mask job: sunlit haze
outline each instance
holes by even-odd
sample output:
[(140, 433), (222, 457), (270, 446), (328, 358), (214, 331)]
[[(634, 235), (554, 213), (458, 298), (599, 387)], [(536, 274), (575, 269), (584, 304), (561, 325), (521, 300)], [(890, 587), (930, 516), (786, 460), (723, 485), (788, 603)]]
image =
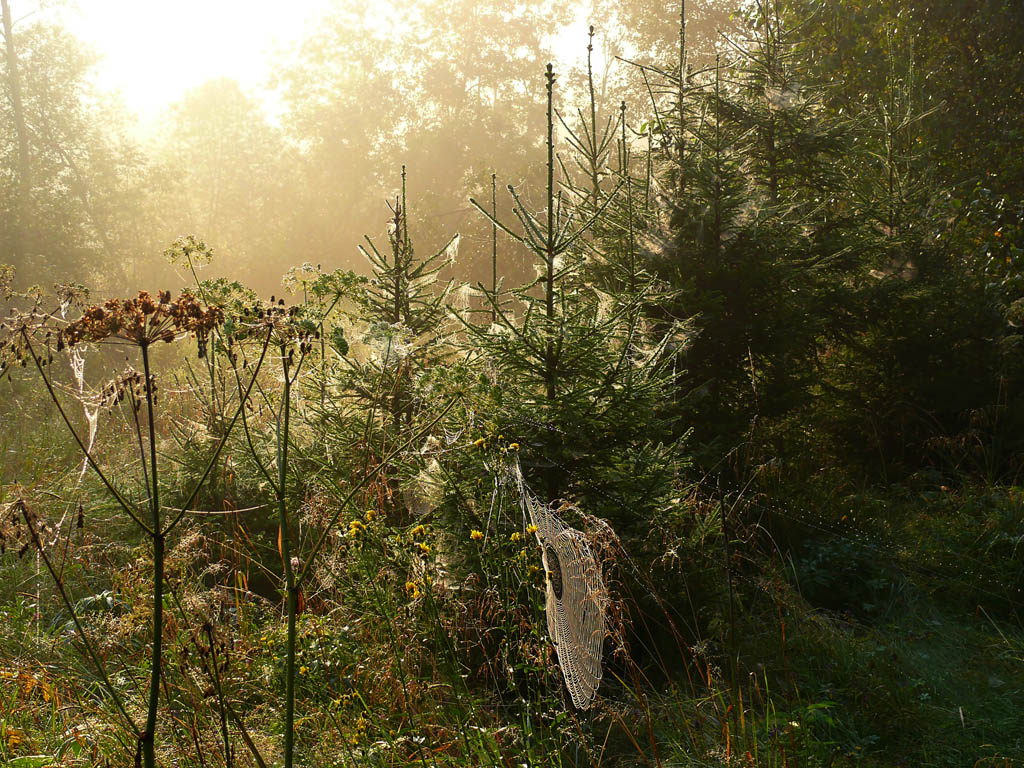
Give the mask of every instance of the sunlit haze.
[[(267, 84), (275, 60), (314, 31), (318, 20), (332, 6), (331, 0), (304, 0), (286, 5), (270, 0), (181, 0), (171, 3), (148, 0), (88, 0), (49, 9), (47, 13), (56, 17), (101, 58), (94, 70), (99, 88), (120, 94), (126, 107), (145, 123), (155, 119), (166, 106), (179, 100), (189, 90), (212, 78), (227, 77), (238, 81), (247, 92), (256, 93)], [(583, 50), (571, 33), (558, 36), (554, 47)], [(274, 113), (278, 107), (270, 94), (262, 94), (267, 112)]]
[(147, 0), (90, 0), (78, 3), (58, 14), (71, 31), (102, 57), (95, 70), (100, 88), (120, 92), (126, 106), (145, 120), (155, 117), (166, 105), (180, 99), (185, 92), (212, 78), (227, 77), (235, 79), (247, 90), (257, 89), (267, 81), (274, 54), (297, 42), (329, 5), (329, 0), (304, 0), (286, 5), (270, 0), (180, 0), (170, 3)]

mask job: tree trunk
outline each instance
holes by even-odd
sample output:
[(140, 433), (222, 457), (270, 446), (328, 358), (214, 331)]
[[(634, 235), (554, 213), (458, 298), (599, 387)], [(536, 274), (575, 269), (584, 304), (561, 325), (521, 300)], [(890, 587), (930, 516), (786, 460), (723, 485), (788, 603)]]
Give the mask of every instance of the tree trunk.
[(4, 50), (8, 75), (10, 97), (18, 146), (18, 183), (14, 225), (11, 249), (13, 261), (17, 262), (24, 252), (24, 232), (27, 219), (28, 205), (31, 186), (31, 172), (28, 134), (22, 99), (20, 76), (16, 52), (11, 11), (8, 0), (0, 0), (0, 8), (2, 15)]

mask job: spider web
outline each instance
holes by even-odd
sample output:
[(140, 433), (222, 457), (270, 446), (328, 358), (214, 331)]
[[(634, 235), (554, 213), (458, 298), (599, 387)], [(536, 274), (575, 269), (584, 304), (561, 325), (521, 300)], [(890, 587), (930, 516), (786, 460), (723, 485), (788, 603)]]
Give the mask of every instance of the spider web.
[[(82, 404), (84, 413), (88, 426), (87, 450), (91, 451), (94, 445), (98, 429), (98, 421), (99, 407), (93, 403), (91, 408), (86, 396), (84, 375), (85, 359), (83, 353), (78, 347), (74, 347), (71, 351), (69, 362), (77, 389), (78, 398)], [(84, 457), (78, 478), (78, 484), (80, 485), (88, 468), (88, 459)]]
[(562, 674), (575, 707), (581, 710), (590, 709), (602, 677), (602, 648), (606, 630), (605, 615), (607, 596), (602, 577), (601, 567), (590, 546), (584, 533), (566, 524), (558, 514), (575, 508), (565, 503), (557, 509), (540, 501), (525, 483), (519, 465), (516, 461), (511, 468), (511, 480), (517, 488), (524, 513), (536, 528), (536, 538), (542, 549), (542, 560), (546, 576), (546, 595), (545, 606), (548, 634), (555, 646)]

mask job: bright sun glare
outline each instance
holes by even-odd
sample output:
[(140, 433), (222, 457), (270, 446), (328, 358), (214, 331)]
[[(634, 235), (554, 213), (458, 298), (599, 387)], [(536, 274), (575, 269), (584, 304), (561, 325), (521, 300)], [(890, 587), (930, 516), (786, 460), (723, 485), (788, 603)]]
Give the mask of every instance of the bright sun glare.
[[(250, 93), (257, 93), (270, 77), (276, 53), (288, 50), (315, 29), (315, 24), (337, 0), (296, 0), (288, 5), (276, 0), (80, 0), (66, 4), (42, 3), (44, 15), (59, 21), (101, 57), (95, 71), (99, 88), (120, 93), (126, 107), (147, 124), (155, 120), (167, 106), (180, 100), (187, 91), (219, 76), (235, 79)], [(579, 19), (571, 35), (553, 40), (556, 50), (578, 53), (583, 50), (583, 21)], [(263, 94), (268, 113), (276, 111), (273, 97)], [(29, 7), (26, 24), (36, 17)]]
[(313, 22), (330, 5), (329, 0), (303, 0), (285, 5), (277, 0), (178, 0), (171, 2), (148, 0), (81, 0), (70, 7), (53, 11), (73, 33), (103, 57), (95, 70), (100, 88), (120, 92), (126, 106), (145, 120), (154, 118), (169, 104), (179, 100), (187, 91), (214, 77), (234, 78), (247, 90), (259, 88), (270, 74), (273, 53), (299, 41)]

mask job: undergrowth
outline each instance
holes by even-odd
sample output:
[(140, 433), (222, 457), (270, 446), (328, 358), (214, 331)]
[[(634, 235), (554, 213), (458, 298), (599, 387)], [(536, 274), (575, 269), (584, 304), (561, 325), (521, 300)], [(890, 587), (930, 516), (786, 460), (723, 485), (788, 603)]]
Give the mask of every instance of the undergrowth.
[[(889, 52), (889, 102), (852, 119), (824, 111), (825, 92), (792, 78), (798, 42), (774, 3), (758, 3), (741, 59), (686, 73), (683, 39), (676, 70), (641, 67), (652, 115), (634, 128), (625, 107), (598, 110), (588, 56), (590, 115), (568, 120), (556, 110), (556, 73), (547, 68), (544, 206), (532, 211), (525, 192), (509, 185), (514, 222), (498, 215), (494, 182), (490, 208), (473, 202), (492, 225), (492, 258), (499, 230), (531, 253), (537, 279), (507, 288), (493, 260), (490, 286), (456, 286), (451, 274), (461, 238), (424, 257), (410, 228), (406, 170), (389, 206), (387, 243), (366, 238), (367, 276), (303, 265), (285, 275), (288, 297), (262, 299), (240, 284), (200, 277), (213, 253), (196, 237), (179, 238), (166, 253), (192, 284), (175, 299), (166, 291), (94, 303), (81, 294), (5, 291), (0, 449), (0, 761), (9, 766), (710, 766), (1020, 766), (1024, 748), (1024, 498), (1010, 425), (1015, 329), (1001, 313), (1015, 298), (974, 280), (959, 256), (944, 250), (942, 204), (922, 192), (910, 131), (921, 121), (894, 46)], [(549, 582), (525, 490), (564, 515), (596, 555), (607, 592), (601, 685), (590, 709), (575, 709), (544, 621)], [(946, 398), (936, 383), (939, 356), (920, 351), (931, 337), (949, 349), (962, 331), (940, 308), (954, 287), (972, 331)], [(557, 124), (566, 132), (574, 170), (556, 151)]]

